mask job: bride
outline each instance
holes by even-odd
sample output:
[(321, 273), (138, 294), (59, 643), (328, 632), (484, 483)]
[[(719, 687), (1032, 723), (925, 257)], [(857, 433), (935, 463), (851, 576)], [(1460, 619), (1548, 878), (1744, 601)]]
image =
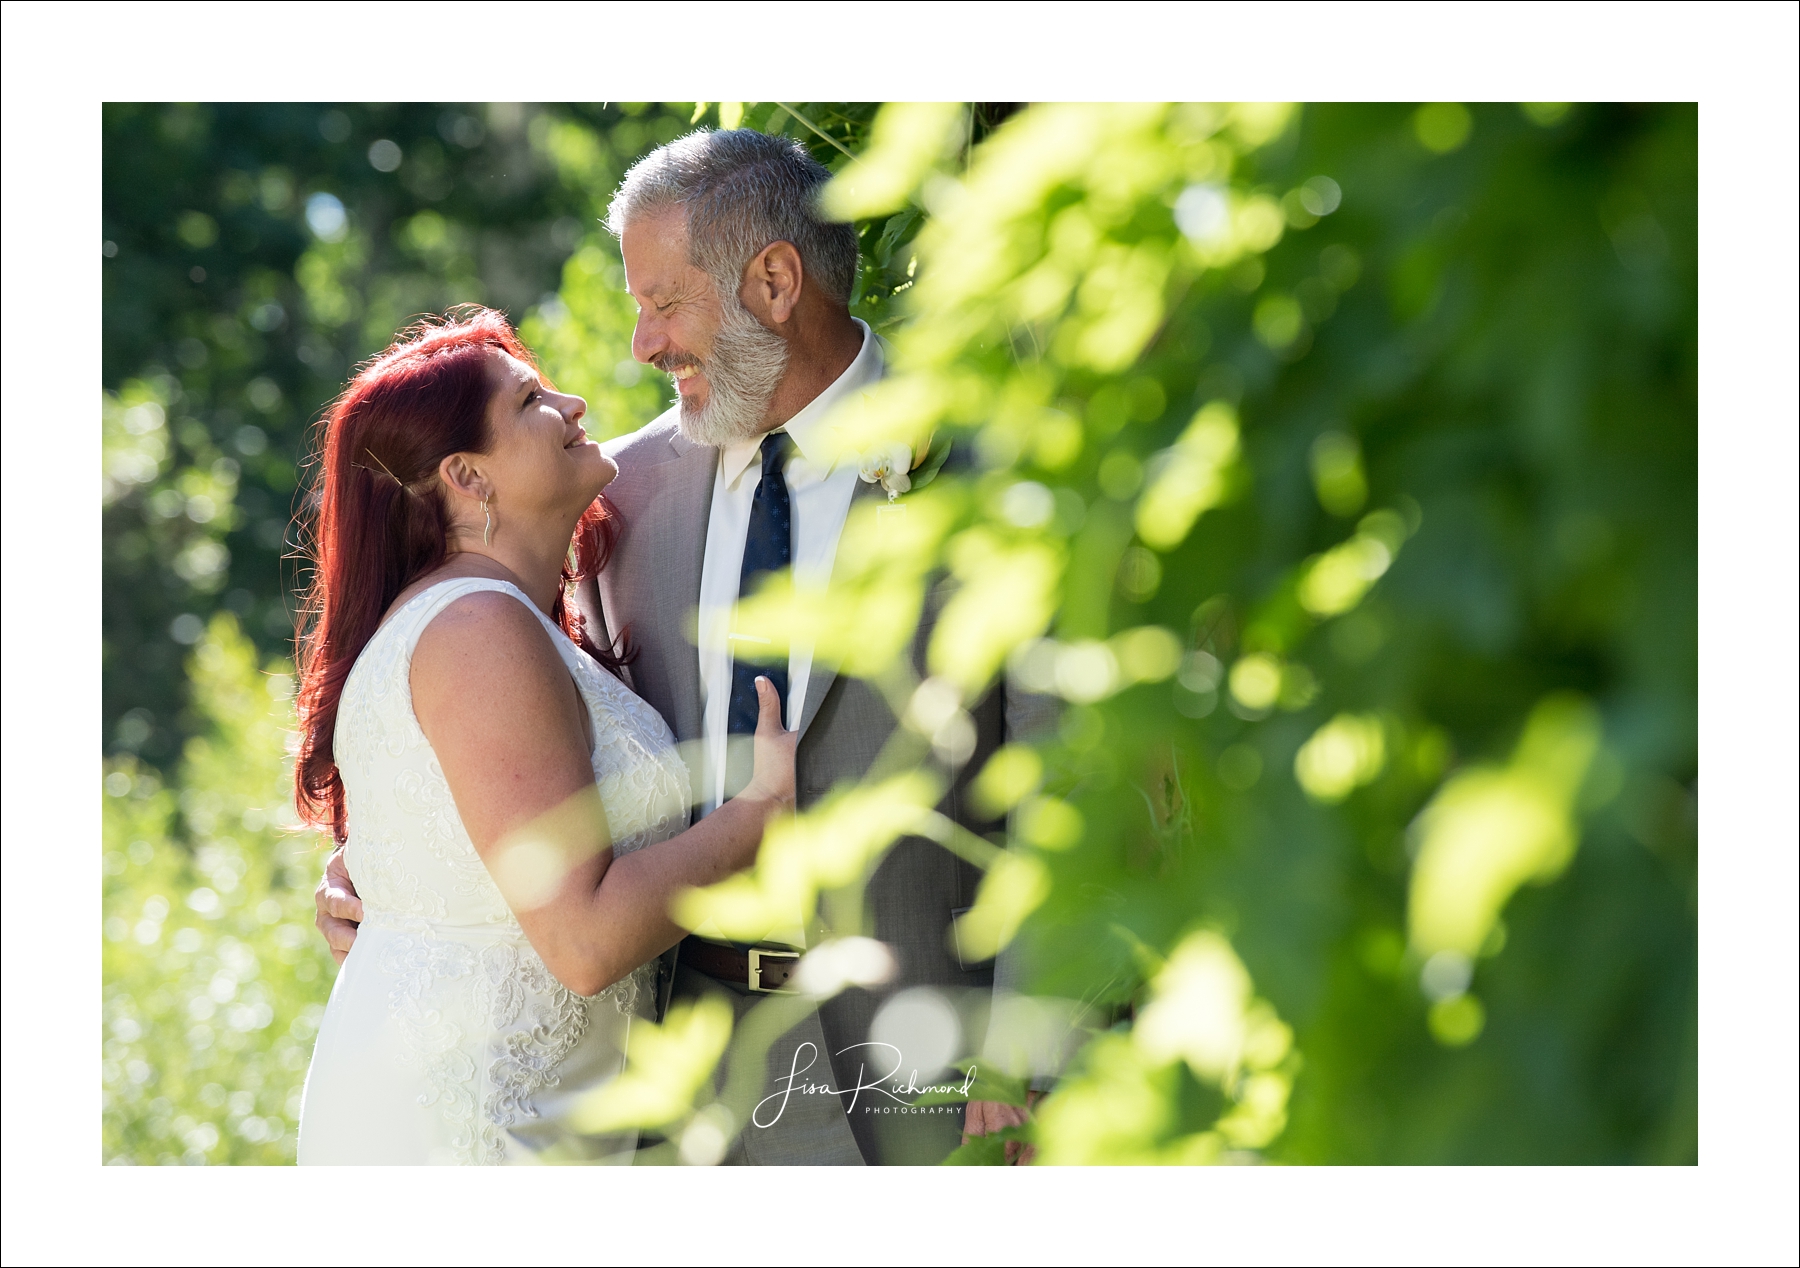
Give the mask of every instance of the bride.
[(770, 816), (792, 808), (795, 736), (781, 729), (775, 688), (760, 678), (754, 779), (742, 794), (690, 829), (688, 777), (666, 723), (618, 679), (619, 656), (593, 644), (564, 597), (572, 580), (599, 571), (617, 528), (600, 493), (618, 471), (581, 429), (584, 401), (549, 390), (503, 316), (481, 308), (415, 327), (361, 370), (331, 410), (324, 428), (309, 626), (302, 642), (297, 800), (304, 817), (340, 840), (365, 916), (329, 999), (305, 1086), (297, 1157), (308, 1163), (494, 1163), (528, 1161), (555, 1145), (557, 1157), (629, 1163), (636, 1137), (573, 1138), (557, 1123), (575, 1100), (619, 1072), (632, 1018), (650, 1014), (653, 977), (643, 968), (684, 933), (666, 914), (673, 894), (749, 866)]

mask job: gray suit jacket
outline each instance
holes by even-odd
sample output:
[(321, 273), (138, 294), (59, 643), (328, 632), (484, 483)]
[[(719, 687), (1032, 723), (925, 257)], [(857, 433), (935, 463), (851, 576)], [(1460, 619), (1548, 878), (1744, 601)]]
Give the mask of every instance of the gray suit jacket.
[[(594, 593), (584, 593), (580, 603), (601, 641), (625, 634), (637, 654), (627, 670), (629, 684), (666, 718), (678, 741), (688, 745), (702, 738), (702, 696), (696, 647), (692, 641), (718, 451), (681, 436), (673, 409), (646, 426), (603, 447), (621, 471), (607, 493), (622, 519), (621, 537)], [(887, 994), (920, 984), (977, 992), (992, 987), (993, 966), (960, 964), (947, 939), (953, 912), (971, 905), (979, 876), (975, 869), (929, 840), (905, 837), (885, 857), (865, 891), (873, 933), (893, 949), (901, 967), (897, 980), (877, 992), (852, 989), (826, 1003), (819, 1012), (839, 1088), (855, 1086), (859, 1053), (844, 1051), (866, 1040), (873, 1015)], [(804, 810), (842, 781), (856, 780), (866, 772), (898, 722), (880, 694), (866, 683), (815, 661), (801, 719), (797, 763), (799, 807)], [(859, 1148), (869, 1162), (940, 1158), (955, 1142), (956, 1123), (944, 1117), (880, 1121), (858, 1113), (849, 1117)], [(965, 782), (1004, 740), (1005, 708), (998, 690), (975, 708), (977, 749), (939, 809), (978, 833), (999, 826), (979, 819), (966, 803)], [(922, 674), (924, 653), (942, 601), (929, 598), (911, 652)], [(880, 486), (861, 484), (857, 497), (878, 495)], [(666, 956), (664, 982), (672, 976)]]

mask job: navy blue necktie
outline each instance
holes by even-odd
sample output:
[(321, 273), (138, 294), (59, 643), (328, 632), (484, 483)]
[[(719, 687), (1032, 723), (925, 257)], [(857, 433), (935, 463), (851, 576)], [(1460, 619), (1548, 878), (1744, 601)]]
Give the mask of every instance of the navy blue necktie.
[[(740, 599), (750, 596), (766, 573), (789, 567), (792, 557), (792, 515), (785, 475), (786, 462), (794, 447), (792, 439), (783, 431), (770, 432), (761, 443), (762, 475), (754, 496), (740, 575)], [(753, 734), (758, 722), (759, 704), (754, 681), (758, 675), (769, 677), (780, 697), (784, 714), (789, 683), (786, 663), (767, 665), (746, 662), (740, 654), (748, 649), (741, 642), (736, 644), (727, 734)]]

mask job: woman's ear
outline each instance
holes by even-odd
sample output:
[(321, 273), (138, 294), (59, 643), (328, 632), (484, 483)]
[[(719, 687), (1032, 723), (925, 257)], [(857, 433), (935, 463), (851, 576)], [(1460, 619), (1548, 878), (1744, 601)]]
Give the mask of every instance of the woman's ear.
[(439, 475), (445, 487), (453, 493), (480, 502), (492, 494), (487, 478), (470, 463), (467, 455), (459, 453), (445, 457), (440, 463)]

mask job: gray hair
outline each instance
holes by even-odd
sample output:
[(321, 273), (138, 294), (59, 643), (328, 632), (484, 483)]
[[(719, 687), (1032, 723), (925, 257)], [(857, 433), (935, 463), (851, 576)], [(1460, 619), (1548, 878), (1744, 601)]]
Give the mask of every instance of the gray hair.
[(700, 129), (654, 150), (631, 166), (609, 206), (605, 225), (619, 237), (630, 220), (676, 207), (687, 215), (690, 260), (727, 293), (736, 296), (748, 261), (774, 241), (786, 240), (796, 247), (807, 277), (838, 302), (848, 303), (858, 264), (857, 238), (851, 225), (821, 220), (817, 203), (819, 192), (831, 175), (798, 141), (745, 129), (723, 130)]

